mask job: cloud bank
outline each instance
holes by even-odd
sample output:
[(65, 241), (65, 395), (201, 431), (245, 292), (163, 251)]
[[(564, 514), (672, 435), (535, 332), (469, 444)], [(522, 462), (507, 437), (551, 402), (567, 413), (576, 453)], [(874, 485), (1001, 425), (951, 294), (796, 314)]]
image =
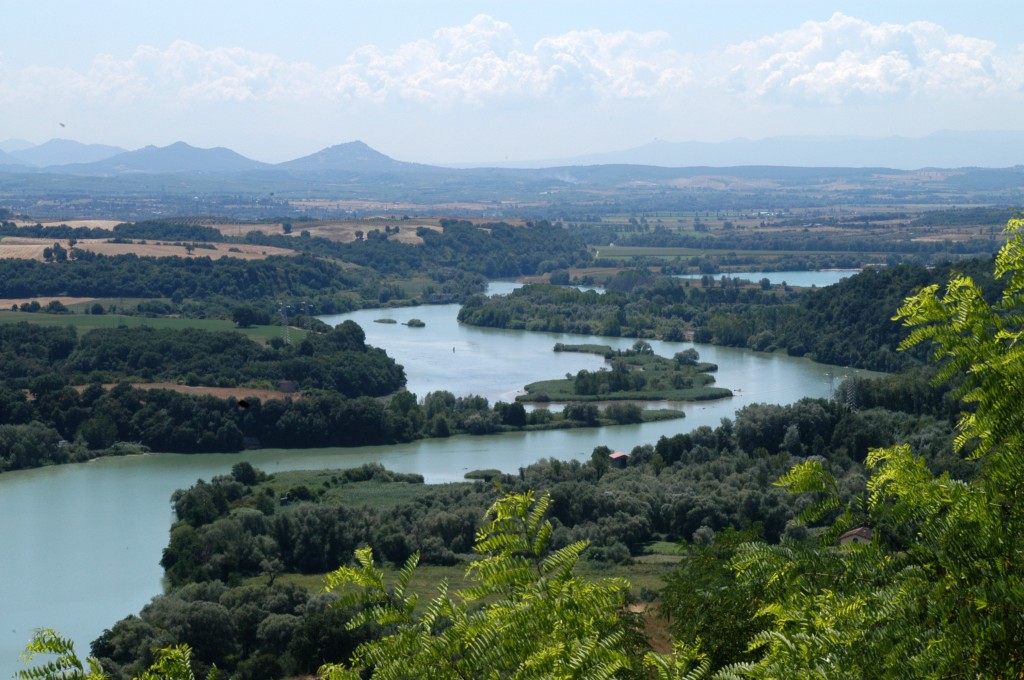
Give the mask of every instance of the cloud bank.
[(118, 102), (169, 99), (177, 103), (248, 102), (413, 103), (432, 107), (483, 106), (511, 99), (582, 98), (597, 101), (672, 100), (705, 90), (724, 92), (748, 102), (832, 105), (852, 102), (987, 96), (1021, 91), (1024, 81), (1021, 54), (1005, 55), (991, 42), (952, 33), (933, 23), (875, 24), (837, 13), (825, 21), (808, 21), (797, 28), (728, 47), (716, 54), (688, 54), (675, 48), (667, 32), (575, 31), (546, 37), (531, 45), (522, 45), (511, 25), (482, 14), (463, 26), (442, 28), (426, 38), (386, 51), (371, 45), (355, 49), (328, 67), (286, 60), (274, 54), (230, 47), (205, 47), (180, 40), (166, 47), (140, 46), (126, 60), (98, 54), (84, 69), (31, 67), (19, 71), (1, 70), (0, 95), (22, 101), (60, 96)]

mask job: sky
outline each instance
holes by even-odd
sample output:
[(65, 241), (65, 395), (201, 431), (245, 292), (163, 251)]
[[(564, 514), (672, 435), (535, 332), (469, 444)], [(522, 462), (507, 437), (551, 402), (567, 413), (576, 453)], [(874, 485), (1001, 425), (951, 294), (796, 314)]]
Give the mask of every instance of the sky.
[(618, 151), (660, 140), (708, 142), (786, 136), (920, 137), (939, 130), (1024, 130), (1024, 2), (1000, 0), (982, 2), (901, 0), (842, 2), (791, 0), (675, 0), (335, 1), (137, 0), (5, 2), (0, 45), (0, 138), (42, 143), (54, 137), (135, 149), (183, 141), (201, 148), (225, 146), (256, 160), (278, 163), (357, 139), (398, 160), (437, 164), (536, 161)]

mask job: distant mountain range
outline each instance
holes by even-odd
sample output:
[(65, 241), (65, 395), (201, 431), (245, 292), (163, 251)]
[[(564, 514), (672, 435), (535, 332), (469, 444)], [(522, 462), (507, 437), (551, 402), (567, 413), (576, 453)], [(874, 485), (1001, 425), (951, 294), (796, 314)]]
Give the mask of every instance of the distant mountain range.
[(90, 175), (113, 175), (133, 173), (155, 173), (159, 174), (190, 173), (226, 173), (265, 169), (273, 166), (249, 159), (229, 149), (218, 147), (207, 149), (199, 149), (180, 141), (165, 147), (148, 146), (134, 151), (121, 152), (91, 163), (83, 163), (47, 168), (71, 174)]
[(896, 137), (874, 138), (828, 136), (822, 137), (777, 137), (754, 140), (740, 138), (722, 142), (673, 142), (658, 140), (633, 149), (568, 158), (544, 160), (506, 165), (533, 168), (557, 166), (623, 164), (675, 167), (709, 166), (714, 167), (757, 166), (885, 168), (901, 169), (982, 167), (995, 168), (1011, 167), (1024, 164), (1024, 131), (976, 131), (972, 132), (940, 131), (921, 138)]
[(148, 146), (132, 151), (106, 145), (87, 145), (69, 140), (54, 139), (44, 144), (20, 150), (7, 152), (0, 150), (0, 164), (6, 172), (41, 172), (85, 176), (114, 176), (143, 173), (154, 174), (217, 174), (277, 170), (293, 173), (313, 174), (337, 172), (381, 173), (411, 171), (430, 171), (433, 166), (397, 161), (358, 141), (333, 146), (307, 156), (274, 165), (253, 160), (224, 147), (204, 149), (194, 147), (184, 142), (177, 142), (165, 147)]
[[(716, 143), (655, 141), (637, 148), (585, 156), (525, 162), (456, 164), (461, 168), (529, 169), (620, 164), (681, 168), (755, 166), (878, 168), (900, 169), (985, 167), (1006, 168), (1024, 164), (1024, 132), (942, 131), (920, 138), (776, 137), (757, 140), (739, 139)], [(58, 138), (35, 146), (23, 140), (13, 139), (0, 143), (0, 164), (7, 170), (43, 170), (65, 174), (106, 176), (130, 173), (217, 173), (268, 170), (308, 173), (337, 172), (427, 172), (436, 166), (402, 162), (378, 152), (359, 141), (332, 146), (307, 156), (274, 165), (255, 161), (226, 148), (199, 149), (180, 141), (165, 147), (148, 146), (131, 152), (116, 146), (83, 143)]]
[[(613, 206), (613, 210), (688, 210), (727, 206), (820, 206), (842, 203), (898, 205), (927, 203), (1024, 206), (1024, 133), (979, 133), (974, 137), (951, 133), (932, 137), (933, 150), (924, 139), (859, 140), (831, 138), (776, 139), (732, 142), (715, 145), (659, 142), (619, 153), (538, 163), (538, 167), (445, 167), (398, 161), (356, 140), (276, 165), (252, 160), (224, 147), (202, 149), (180, 142), (163, 147), (149, 146), (132, 151), (55, 139), (43, 145), (0, 152), (0, 198), (9, 209), (35, 213), (102, 215), (136, 218), (141, 208), (130, 197), (145, 195), (152, 199), (142, 209), (155, 215), (223, 211), (248, 218), (304, 212), (307, 198), (344, 199), (367, 205), (441, 206), (445, 209), (500, 216), (507, 210), (547, 215), (552, 206)], [(970, 167), (968, 157), (976, 149), (1002, 153), (1002, 168)], [(920, 160), (922, 169), (899, 169), (896, 156)], [(95, 204), (87, 208), (79, 198), (88, 196)], [(958, 163), (941, 163), (941, 158), (958, 158)], [(80, 160), (110, 154), (97, 160)]]

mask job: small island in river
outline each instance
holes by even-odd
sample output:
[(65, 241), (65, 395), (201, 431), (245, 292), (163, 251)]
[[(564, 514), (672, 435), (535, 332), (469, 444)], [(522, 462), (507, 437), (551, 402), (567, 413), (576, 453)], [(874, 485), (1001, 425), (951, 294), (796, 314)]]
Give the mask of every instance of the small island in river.
[(641, 401), (700, 401), (718, 399), (733, 396), (729, 389), (711, 386), (715, 378), (710, 374), (718, 369), (715, 364), (699, 362), (697, 350), (689, 349), (677, 353), (672, 359), (655, 355), (650, 344), (639, 339), (630, 350), (615, 350), (608, 346), (592, 344), (583, 345), (555, 344), (554, 351), (586, 352), (604, 356), (610, 367), (595, 371), (581, 370), (574, 376), (568, 373), (565, 378), (535, 382), (525, 386), (526, 393), (516, 399), (524, 402), (636, 400)]

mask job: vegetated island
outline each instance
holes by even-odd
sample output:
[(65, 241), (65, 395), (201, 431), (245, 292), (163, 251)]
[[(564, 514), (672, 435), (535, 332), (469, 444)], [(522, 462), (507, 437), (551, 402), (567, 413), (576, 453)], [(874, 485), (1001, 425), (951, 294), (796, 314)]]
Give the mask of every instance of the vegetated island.
[[(401, 324), (410, 327), (417, 327), (415, 328), (425, 327), (426, 323), (417, 318), (413, 318)], [(380, 318), (374, 319), (374, 323), (395, 325), (399, 323), (396, 319), (390, 318)]]
[(574, 376), (568, 373), (564, 379), (539, 381), (525, 386), (526, 394), (517, 397), (517, 401), (534, 402), (561, 401), (574, 402), (636, 400), (647, 401), (701, 401), (732, 397), (730, 389), (710, 386), (715, 380), (711, 373), (717, 370), (717, 364), (699, 362), (699, 353), (692, 348), (679, 352), (671, 359), (655, 354), (650, 344), (638, 339), (630, 350), (615, 350), (608, 346), (595, 344), (556, 344), (553, 351), (590, 353), (603, 356), (610, 365), (610, 369), (603, 368), (597, 371), (581, 370)]

